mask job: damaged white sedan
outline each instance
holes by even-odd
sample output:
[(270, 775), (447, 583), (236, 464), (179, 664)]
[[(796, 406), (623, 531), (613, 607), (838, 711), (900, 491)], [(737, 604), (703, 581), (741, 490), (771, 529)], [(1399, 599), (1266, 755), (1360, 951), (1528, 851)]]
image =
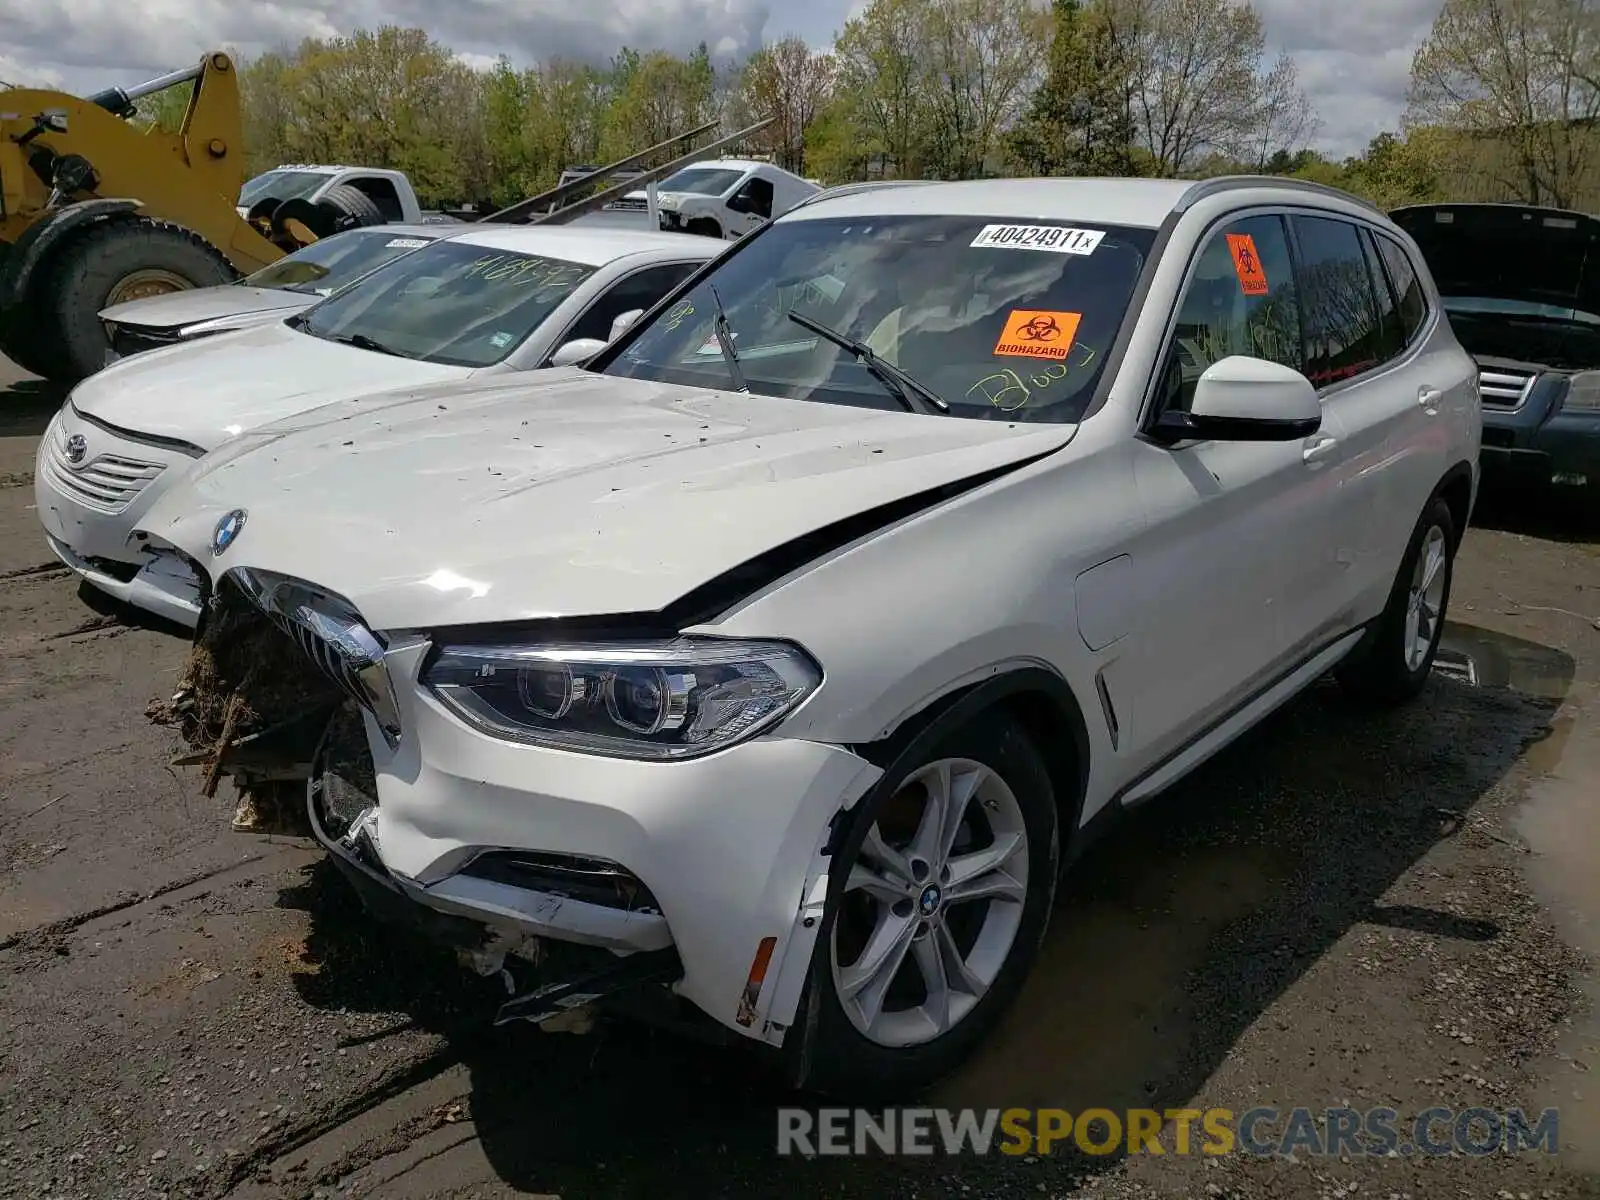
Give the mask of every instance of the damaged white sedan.
[[(205, 618), (171, 715), (201, 759), (242, 787), (247, 825), (281, 802), (299, 809), (374, 910), (435, 932), (514, 986), (500, 1017), (550, 1021), (576, 1006), (669, 1001), (782, 1054), (798, 1082), (837, 1089), (912, 1088), (948, 1071), (1016, 997), (1044, 935), (1060, 874), (1108, 820), (1152, 796), (1332, 668), (1356, 695), (1388, 704), (1417, 694), (1429, 675), (1475, 484), (1479, 419), (1473, 362), (1454, 341), (1414, 244), (1375, 210), (1313, 185), (1232, 179), (1203, 182), (1038, 180), (845, 189), (804, 205), (741, 242), (583, 368), (451, 387), (373, 412), (347, 400), (316, 429), (266, 429), (208, 458), (141, 523), (150, 540), (184, 555), (209, 581)], [(1390, 249), (1412, 268), (1403, 281), (1389, 273)]]

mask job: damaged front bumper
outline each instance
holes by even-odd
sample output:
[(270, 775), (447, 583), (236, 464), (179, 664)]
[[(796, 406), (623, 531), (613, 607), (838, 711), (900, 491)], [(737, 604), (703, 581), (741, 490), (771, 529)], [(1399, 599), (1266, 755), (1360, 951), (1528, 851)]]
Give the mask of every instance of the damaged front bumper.
[[(796, 1015), (821, 925), (833, 837), (840, 812), (854, 807), (882, 772), (846, 748), (768, 734), (708, 756), (682, 761), (642, 761), (556, 750), (499, 740), (459, 720), (418, 679), (430, 641), (414, 632), (382, 636), (381, 678), (365, 685), (385, 703), (361, 708), (358, 727), (342, 740), (361, 749), (335, 762), (326, 734), (312, 764), (306, 803), (314, 834), (377, 914), (429, 933), (459, 950), (482, 975), (496, 974), (507, 956), (536, 963), (552, 952), (568, 963), (501, 1010), (500, 1019), (546, 1020), (553, 1012), (644, 983), (660, 983), (727, 1031), (779, 1046)], [(307, 641), (304, 628), (294, 640), (350, 697), (353, 662)]]

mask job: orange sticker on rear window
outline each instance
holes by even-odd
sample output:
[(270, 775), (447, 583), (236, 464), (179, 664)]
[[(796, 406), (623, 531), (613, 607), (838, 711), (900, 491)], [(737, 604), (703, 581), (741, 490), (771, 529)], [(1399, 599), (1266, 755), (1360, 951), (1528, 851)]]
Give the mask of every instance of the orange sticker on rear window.
[(1012, 310), (993, 352), (996, 356), (1019, 356), (1063, 360), (1067, 358), (1081, 319), (1081, 313), (1041, 310)]
[(1269, 284), (1252, 236), (1247, 234), (1227, 234), (1226, 236), (1242, 292), (1246, 295), (1266, 295), (1269, 290)]

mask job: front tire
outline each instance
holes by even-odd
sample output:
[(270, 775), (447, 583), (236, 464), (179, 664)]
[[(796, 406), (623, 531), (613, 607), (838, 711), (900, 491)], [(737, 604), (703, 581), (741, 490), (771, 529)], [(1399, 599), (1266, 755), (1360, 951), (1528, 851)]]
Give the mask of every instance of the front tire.
[(800, 1083), (822, 1091), (898, 1095), (926, 1087), (961, 1064), (1014, 1000), (1039, 950), (1053, 903), (1059, 857), (1057, 805), (1046, 763), (1024, 729), (1001, 713), (988, 713), (945, 737), (890, 787), (876, 790), (857, 815), (832, 867), (827, 911), (817, 944), (808, 997), (810, 1031)]
[(1340, 685), (1355, 699), (1385, 708), (1409, 701), (1421, 692), (1432, 669), (1444, 624), (1453, 576), (1453, 562), (1460, 538), (1449, 505), (1435, 497), (1418, 520), (1383, 614), (1353, 656), (1335, 672)]

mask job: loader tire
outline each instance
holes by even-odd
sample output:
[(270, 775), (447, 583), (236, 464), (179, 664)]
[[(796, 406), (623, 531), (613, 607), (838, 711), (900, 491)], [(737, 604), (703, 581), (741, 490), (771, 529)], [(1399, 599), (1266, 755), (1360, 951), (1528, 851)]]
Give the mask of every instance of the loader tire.
[(350, 228), (386, 224), (386, 218), (376, 202), (357, 188), (349, 185), (337, 185), (330, 188), (317, 202), (319, 206), (329, 209), (335, 215), (335, 232)]
[(41, 290), (38, 321), (52, 371), (46, 377), (61, 383), (73, 383), (103, 368), (110, 341), (98, 313), (112, 303), (191, 288), (216, 286), (234, 281), (239, 276), (226, 258), (199, 235), (176, 225), (145, 218), (113, 220), (95, 225), (69, 241), (51, 257), (49, 280)]

